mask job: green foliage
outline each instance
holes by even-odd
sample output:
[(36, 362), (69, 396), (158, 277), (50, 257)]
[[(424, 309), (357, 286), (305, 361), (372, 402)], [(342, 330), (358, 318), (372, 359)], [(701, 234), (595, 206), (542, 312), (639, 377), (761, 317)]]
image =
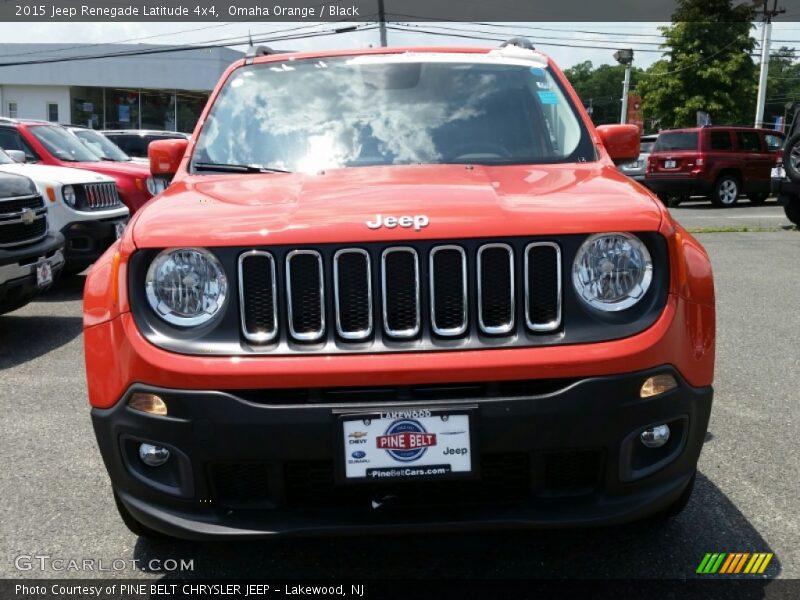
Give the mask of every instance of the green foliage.
[(662, 128), (696, 125), (696, 111), (708, 111), (714, 124), (749, 124), (754, 115), (757, 84), (757, 67), (751, 55), (756, 41), (751, 35), (751, 20), (755, 17), (752, 5), (740, 4), (734, 8), (731, 0), (679, 0), (672, 25), (661, 28), (665, 41), (665, 58), (653, 64), (641, 78), (635, 90), (643, 97), (642, 108), (646, 120), (658, 119)]
[(795, 101), (800, 101), (800, 63), (795, 60), (795, 49), (784, 46), (777, 50), (772, 50), (770, 59), (764, 118), (765, 127), (772, 127), (776, 117), (785, 115), (787, 110), (786, 104)]
[[(624, 67), (620, 65), (604, 65), (594, 68), (591, 61), (585, 61), (565, 70), (565, 74), (586, 107), (592, 106), (592, 120), (597, 125), (603, 124), (618, 123), (620, 118), (622, 89), (622, 85), (624, 77)], [(631, 73), (631, 87), (632, 91), (639, 80), (643, 70), (633, 66)]]

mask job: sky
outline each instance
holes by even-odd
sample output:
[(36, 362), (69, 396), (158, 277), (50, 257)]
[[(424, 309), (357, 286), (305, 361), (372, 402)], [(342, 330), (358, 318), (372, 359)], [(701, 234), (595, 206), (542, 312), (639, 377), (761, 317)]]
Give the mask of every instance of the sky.
[[(398, 25), (403, 31), (389, 30), (388, 45), (446, 45), (461, 46), (465, 45), (494, 46), (500, 42), (441, 36), (445, 33), (465, 33), (503, 39), (523, 35), (531, 39), (535, 46), (549, 55), (563, 68), (588, 60), (596, 64), (614, 64), (613, 53), (615, 49), (636, 47), (634, 65), (645, 68), (660, 58), (658, 23), (581, 23), (547, 22), (480, 25), (448, 22), (444, 23), (409, 23)], [(327, 31), (344, 24), (319, 23), (208, 23), (166, 22), (162, 23), (130, 22), (72, 23), (0, 23), (0, 40), (6, 43), (40, 41), (81, 45), (114, 42), (172, 44), (194, 44), (223, 39), (242, 40), (251, 33), (255, 39), (277, 30), (304, 27), (292, 33)], [(356, 31), (323, 37), (272, 43), (278, 49), (302, 50), (362, 47), (379, 44), (378, 30)], [(793, 41), (796, 48), (800, 49), (800, 22), (777, 23), (773, 24), (772, 39)], [(761, 27), (753, 29), (753, 36), (760, 40)], [(773, 50), (786, 43), (773, 41)], [(421, 30), (436, 31), (441, 35), (430, 35)], [(86, 50), (78, 48), (73, 51), (77, 54)], [(236, 49), (245, 50), (246, 46), (238, 45)]]

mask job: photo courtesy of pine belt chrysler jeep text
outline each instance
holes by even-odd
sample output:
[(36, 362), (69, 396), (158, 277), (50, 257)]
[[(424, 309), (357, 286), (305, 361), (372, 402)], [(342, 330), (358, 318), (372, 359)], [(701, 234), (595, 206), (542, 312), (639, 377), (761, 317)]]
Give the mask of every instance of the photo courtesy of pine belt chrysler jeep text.
[(676, 222), (653, 194), (614, 167), (639, 155), (639, 134), (635, 125), (594, 126), (558, 66), (523, 40), (494, 49), (399, 48), (283, 54), (256, 48), (226, 71), (189, 140), (154, 141), (149, 147), (152, 175), (174, 179), (169, 188), (133, 216), (123, 235), (94, 266), (87, 277), (84, 302), (85, 354), (93, 424), (120, 514), (134, 533), (195, 539), (260, 537), (287, 534), (610, 524), (678, 514), (690, 496), (712, 404), (715, 337), (714, 290), (710, 263), (702, 246)]

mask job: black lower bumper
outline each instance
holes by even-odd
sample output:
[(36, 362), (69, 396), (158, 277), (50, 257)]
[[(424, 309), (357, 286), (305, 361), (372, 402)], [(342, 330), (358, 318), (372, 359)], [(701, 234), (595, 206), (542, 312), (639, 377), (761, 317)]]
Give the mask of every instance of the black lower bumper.
[(90, 265), (105, 252), (117, 238), (116, 223), (127, 223), (127, 217), (117, 217), (103, 220), (91, 220), (74, 222), (63, 227), (61, 231), (65, 239), (65, 255), (68, 271), (77, 272), (81, 271)]
[(62, 253), (64, 240), (60, 233), (50, 233), (42, 240), (33, 244), (15, 248), (0, 249), (0, 314), (16, 310), (31, 301), (42, 290), (37, 287), (36, 274), (36, 265), (40, 259), (45, 258), (51, 261), (54, 279), (58, 274), (64, 265)]
[[(278, 534), (379, 532), (396, 530), (568, 526), (620, 523), (642, 518), (671, 504), (682, 494), (695, 470), (709, 420), (713, 389), (691, 387), (668, 366), (639, 373), (554, 382), (517, 382), (512, 394), (494, 393), (490, 383), (483, 399), (467, 395), (462, 401), (450, 392), (423, 402), (397, 400), (389, 406), (474, 407), (477, 416), (473, 452), (479, 455), (478, 476), (472, 479), (342, 484), (336, 477), (338, 461), (343, 461), (337, 413), (354, 407), (341, 404), (292, 404), (291, 393), (281, 405), (260, 400), (258, 392), (189, 392), (134, 386), (114, 408), (91, 410), (94, 428), (113, 486), (130, 513), (147, 527), (171, 535), (190, 539), (263, 537)], [(167, 402), (170, 416), (151, 416), (127, 407), (127, 400), (134, 391), (156, 392)], [(673, 373), (680, 386), (662, 395), (647, 399), (639, 398), (643, 379), (655, 373)], [(163, 445), (172, 452), (166, 466), (146, 467), (137, 456), (141, 442)], [(659, 450), (641, 445), (639, 432), (661, 422), (671, 425), (670, 441)], [(275, 403), (275, 389), (266, 398)]]
[(687, 196), (698, 195), (707, 196), (713, 192), (713, 185), (705, 181), (693, 178), (661, 178), (648, 176), (643, 183), (650, 189), (658, 195), (679, 196)]

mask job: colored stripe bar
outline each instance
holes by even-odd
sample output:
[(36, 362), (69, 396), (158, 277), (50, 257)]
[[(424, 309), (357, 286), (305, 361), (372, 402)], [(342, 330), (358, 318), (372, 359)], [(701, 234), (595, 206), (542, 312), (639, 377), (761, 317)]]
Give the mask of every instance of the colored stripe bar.
[(760, 568), (758, 571), (759, 574), (763, 574), (767, 567), (767, 566), (773, 557), (775, 555), (772, 553), (767, 553), (765, 558), (763, 562), (761, 563)]
[(714, 564), (713, 564), (709, 570), (709, 573), (713, 574), (717, 572), (722, 563), (726, 556), (726, 553), (720, 553), (717, 559)]
[(734, 558), (734, 554), (728, 554), (728, 556), (721, 568), (719, 573), (728, 573)]
[(732, 572), (736, 573), (740, 573), (746, 561), (750, 555), (749, 553), (744, 553), (740, 555), (741, 557), (735, 568)]
[(706, 553), (703, 559), (695, 572), (699, 574), (704, 573), (705, 573), (705, 569), (712, 555), (711, 553)]
[(754, 571), (762, 560), (764, 555), (759, 553), (755, 553), (750, 560), (744, 570), (744, 573), (747, 574), (754, 572)]

